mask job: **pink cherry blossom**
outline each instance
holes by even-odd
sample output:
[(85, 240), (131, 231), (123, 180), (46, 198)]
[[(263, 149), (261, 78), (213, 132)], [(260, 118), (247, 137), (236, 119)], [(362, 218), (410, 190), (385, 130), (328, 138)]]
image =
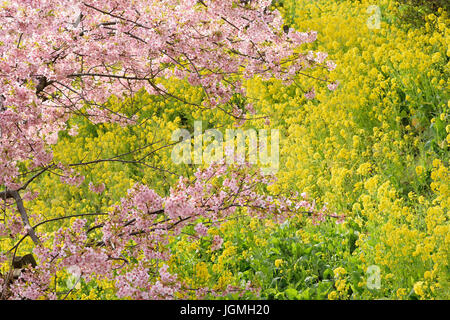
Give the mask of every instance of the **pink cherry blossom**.
[(335, 81), (336, 82), (329, 83), (327, 86), (330, 91), (333, 91), (337, 89), (339, 85), (339, 82)]
[(106, 184), (102, 183), (95, 185), (91, 182), (89, 184), (89, 190), (90, 190), (95, 193), (100, 194), (105, 190), (105, 185)]
[(213, 242), (211, 247), (211, 251), (215, 251), (218, 250), (222, 247), (223, 241), (223, 240), (220, 236), (216, 235), (215, 235), (213, 239)]
[(311, 90), (306, 93), (305, 94), (305, 98), (309, 100), (311, 100), (315, 98), (316, 94), (315, 90), (313, 87)]
[(195, 227), (195, 231), (197, 232), (199, 236), (203, 237), (207, 236), (207, 234), (208, 228), (203, 225), (202, 223), (198, 223)]

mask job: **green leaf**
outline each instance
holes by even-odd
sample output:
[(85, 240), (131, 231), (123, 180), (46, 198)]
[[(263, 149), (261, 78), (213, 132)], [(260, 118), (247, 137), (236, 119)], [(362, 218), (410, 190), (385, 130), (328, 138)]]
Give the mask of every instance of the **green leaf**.
[(285, 290), (286, 295), (288, 299), (293, 300), (298, 300), (299, 297), (298, 292), (297, 290), (292, 288), (289, 288)]

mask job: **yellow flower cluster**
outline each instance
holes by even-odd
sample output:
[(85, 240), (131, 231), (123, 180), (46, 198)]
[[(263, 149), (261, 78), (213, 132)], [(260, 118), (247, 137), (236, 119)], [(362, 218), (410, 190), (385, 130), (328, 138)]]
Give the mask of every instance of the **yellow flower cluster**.
[[(327, 202), (332, 209), (351, 217), (369, 236), (361, 233), (356, 253), (364, 267), (374, 264), (381, 266), (388, 295), (397, 298), (406, 296), (402, 290), (410, 291), (416, 282), (421, 281), (431, 288), (429, 296), (448, 297), (450, 236), (449, 211), (450, 202), (449, 155), (448, 150), (449, 134), (448, 99), (450, 60), (449, 16), (442, 9), (426, 18), (426, 28), (406, 28), (396, 17), (399, 7), (395, 1), (385, 0), (376, 2), (380, 9), (380, 28), (368, 28), (368, 21), (371, 17), (367, 10), (373, 1), (293, 1), (284, 1), (280, 9), (297, 30), (318, 30), (318, 44), (310, 48), (326, 52), (339, 65), (329, 80), (338, 80), (341, 86), (334, 92), (329, 92), (318, 83), (316, 100), (305, 101), (304, 90), (311, 79), (299, 80), (298, 87), (288, 87), (276, 80), (268, 84), (253, 79), (247, 82), (249, 95), (261, 98), (257, 108), (272, 117), (271, 126), (282, 130), (281, 155), (281, 168), (278, 182), (269, 189), (275, 193), (297, 189), (322, 202)], [(434, 276), (425, 280), (424, 273), (430, 271)], [(321, 71), (317, 70), (311, 74), (319, 77)], [(332, 292), (330, 298), (340, 297)]]
[(347, 272), (344, 268), (340, 267), (337, 268), (333, 270), (333, 271), (335, 278), (335, 285), (334, 283), (335, 290), (331, 291), (328, 295), (328, 300), (345, 299), (349, 297), (348, 292), (350, 288), (350, 286), (345, 277), (347, 273)]

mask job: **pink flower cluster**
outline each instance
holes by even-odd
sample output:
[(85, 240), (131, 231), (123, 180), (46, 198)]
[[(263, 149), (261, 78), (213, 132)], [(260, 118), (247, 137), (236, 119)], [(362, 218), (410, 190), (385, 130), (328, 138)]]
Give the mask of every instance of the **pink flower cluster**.
[[(67, 0), (38, 0), (34, 1), (12, 0), (3, 3), (0, 9), (0, 154), (3, 164), (0, 168), (0, 183), (12, 189), (19, 174), (18, 163), (32, 158), (34, 167), (47, 165), (52, 159), (51, 145), (57, 143), (59, 131), (67, 130), (70, 135), (77, 135), (77, 127), (67, 128), (66, 121), (75, 114), (84, 113), (93, 123), (116, 122), (122, 125), (134, 124), (137, 119), (108, 109), (104, 104), (111, 96), (128, 97), (144, 87), (149, 93), (185, 100), (158, 84), (158, 79), (171, 77), (186, 80), (193, 86), (201, 86), (205, 95), (203, 106), (193, 101), (186, 101), (194, 106), (214, 108), (221, 104), (221, 109), (241, 123), (255, 112), (250, 103), (245, 109), (237, 109), (227, 104), (235, 93), (246, 94), (239, 76), (250, 78), (257, 75), (267, 79), (275, 77), (290, 83), (300, 72), (323, 62), (330, 71), (335, 67), (334, 61), (326, 61), (327, 53), (299, 53), (303, 44), (317, 41), (317, 31), (299, 32), (293, 29), (284, 33), (281, 13), (267, 9), (272, 3), (268, 0), (253, 0), (244, 5), (236, 5), (236, 0), (191, 0), (187, 1), (169, 0), (131, 1), (119, 0), (89, 1)], [(79, 184), (78, 180), (69, 179), (68, 183)]]
[[(169, 269), (165, 262), (172, 256), (168, 246), (170, 238), (178, 235), (188, 226), (193, 226), (196, 233), (192, 238), (203, 237), (211, 240), (211, 251), (221, 250), (224, 241), (219, 235), (209, 236), (208, 229), (232, 217), (236, 210), (245, 210), (248, 214), (258, 217), (271, 217), (279, 223), (292, 216), (305, 214), (313, 219), (313, 223), (320, 223), (329, 217), (342, 219), (335, 214), (329, 215), (325, 206), (318, 210), (314, 202), (310, 203), (304, 194), (287, 197), (272, 197), (260, 192), (261, 186), (271, 183), (272, 179), (261, 174), (260, 170), (245, 163), (237, 165), (213, 164), (209, 167), (196, 172), (194, 182), (182, 177), (167, 197), (162, 197), (146, 186), (137, 184), (129, 190), (128, 194), (115, 209), (105, 217), (100, 217), (88, 223), (87, 219), (76, 219), (69, 228), (62, 228), (52, 235), (53, 242), (52, 246), (39, 246), (33, 251), (39, 262), (37, 267), (27, 269), (11, 287), (11, 299), (46, 297), (52, 299), (58, 296), (50, 282), (55, 272), (76, 266), (84, 282), (99, 277), (115, 281), (116, 296), (120, 298), (147, 299), (175, 299), (175, 293), (183, 295), (188, 288)], [(95, 236), (91, 231), (100, 227), (101, 235)]]
[(106, 184), (102, 183), (95, 185), (91, 182), (89, 184), (89, 190), (95, 193), (100, 194), (105, 190), (105, 185)]

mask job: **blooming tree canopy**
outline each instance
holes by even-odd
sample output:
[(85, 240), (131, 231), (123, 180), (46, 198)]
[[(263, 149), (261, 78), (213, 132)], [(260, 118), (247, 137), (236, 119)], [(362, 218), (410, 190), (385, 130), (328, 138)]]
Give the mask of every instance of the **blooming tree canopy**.
[[(56, 297), (47, 284), (56, 269), (78, 264), (86, 276), (101, 272), (107, 277), (113, 277), (119, 261), (127, 271), (118, 278), (118, 296), (140, 298), (173, 297), (173, 293), (182, 286), (164, 267), (156, 269), (159, 276), (153, 277), (151, 259), (166, 259), (169, 253), (160, 248), (167, 240), (168, 231), (179, 232), (180, 228), (200, 217), (207, 215), (216, 222), (227, 216), (240, 206), (259, 213), (289, 212), (308, 205), (266, 198), (256, 192), (258, 183), (267, 184), (266, 178), (252, 176), (242, 167), (229, 171), (225, 166), (201, 173), (192, 186), (182, 179), (166, 198), (142, 185), (137, 185), (115, 210), (99, 221), (96, 229), (102, 229), (102, 239), (95, 244), (85, 245), (89, 240), (84, 220), (78, 220), (71, 229), (57, 234), (52, 248), (43, 247), (35, 226), (30, 225), (21, 194), (33, 180), (50, 169), (61, 171), (62, 181), (78, 186), (83, 180), (69, 164), (54, 163), (51, 146), (57, 143), (59, 132), (68, 130), (67, 121), (74, 116), (84, 116), (93, 123), (114, 122), (124, 126), (137, 124), (137, 116), (110, 109), (106, 103), (112, 95), (124, 100), (144, 88), (149, 93), (180, 101), (195, 108), (216, 108), (240, 122), (249, 119), (254, 112), (251, 103), (241, 108), (231, 103), (234, 94), (246, 96), (242, 79), (259, 76), (265, 79), (276, 78), (290, 83), (311, 68), (320, 67), (332, 71), (336, 65), (322, 52), (303, 52), (302, 44), (314, 42), (318, 34), (314, 31), (300, 32), (285, 27), (279, 11), (269, 9), (271, 0), (182, 0), (129, 1), (113, 0), (1, 0), (0, 5), (0, 162), (0, 199), (14, 203), (23, 223), (23, 230), (15, 230), (15, 235), (23, 231), (37, 244), (36, 253), (40, 264), (13, 284), (10, 278), (5, 280), (2, 296), (19, 298)], [(202, 89), (205, 97), (202, 103), (189, 101), (164, 87), (159, 80), (172, 77), (183, 80)], [(209, 183), (211, 179), (230, 174), (219, 189)], [(128, 258), (139, 253), (146, 257), (137, 265), (130, 266)], [(90, 191), (101, 193), (104, 188), (102, 184), (90, 184)], [(132, 239), (137, 244), (131, 252), (126, 246)], [(205, 227), (199, 224), (195, 230), (200, 234), (205, 234)], [(24, 174), (19, 168), (25, 161), (28, 171)], [(315, 98), (313, 89), (304, 95), (308, 98)], [(329, 82), (328, 88), (333, 91), (337, 84)], [(71, 129), (68, 134), (77, 135), (76, 130)]]
[[(301, 213), (310, 217), (317, 222), (323, 221), (328, 217), (343, 219), (335, 214), (330, 214), (326, 207), (316, 208), (315, 204), (306, 200), (305, 195), (294, 195), (290, 198), (280, 197), (274, 198), (258, 191), (260, 186), (271, 184), (273, 177), (263, 176), (261, 171), (248, 164), (227, 165), (222, 163), (217, 163), (196, 172), (194, 182), (182, 177), (167, 197), (162, 197), (146, 186), (138, 184), (131, 188), (118, 206), (111, 213), (82, 214), (74, 216), (82, 218), (75, 221), (69, 229), (60, 229), (54, 236), (52, 247), (38, 246), (34, 251), (40, 263), (36, 266), (28, 265), (17, 281), (3, 289), (3, 296), (18, 299), (37, 299), (41, 297), (56, 299), (57, 293), (51, 284), (52, 278), (58, 271), (76, 266), (81, 277), (88, 281), (94, 277), (116, 280), (116, 294), (118, 298), (149, 299), (170, 299), (181, 297), (192, 289), (188, 287), (181, 281), (177, 281), (177, 276), (169, 273), (166, 264), (159, 266), (157, 261), (167, 261), (172, 254), (167, 246), (170, 238), (180, 234), (185, 226), (195, 225), (193, 238), (208, 237), (208, 228), (219, 224), (234, 214), (238, 208), (246, 208), (248, 214), (258, 217), (269, 217), (281, 222), (293, 215)], [(222, 240), (216, 234), (211, 241), (211, 251), (221, 248)], [(95, 224), (87, 225), (86, 216), (97, 216)], [(35, 228), (51, 221), (73, 217), (69, 216), (40, 222)], [(25, 234), (10, 251), (14, 251), (29, 234)], [(101, 229), (101, 237), (90, 235), (97, 229)], [(207, 218), (208, 224), (199, 223), (199, 218)], [(200, 295), (209, 288), (196, 288)], [(139, 263), (131, 263), (132, 259)]]

